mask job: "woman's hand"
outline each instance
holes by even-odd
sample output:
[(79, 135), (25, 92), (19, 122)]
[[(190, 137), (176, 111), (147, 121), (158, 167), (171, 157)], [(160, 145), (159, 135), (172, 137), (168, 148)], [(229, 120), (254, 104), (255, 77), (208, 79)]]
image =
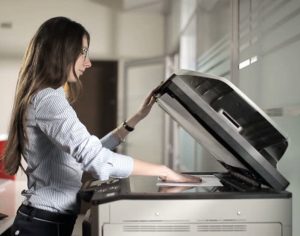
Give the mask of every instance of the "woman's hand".
[(183, 192), (185, 191), (193, 188), (193, 186), (161, 186), (158, 188), (158, 192), (165, 193), (176, 193)]
[(186, 175), (180, 174), (172, 170), (167, 167), (165, 167), (166, 169), (164, 174), (159, 176), (159, 177), (162, 181), (169, 182), (174, 182), (191, 183), (199, 183), (202, 181), (200, 177), (193, 176), (189, 175)]
[[(136, 113), (125, 121), (128, 127), (134, 128), (131, 131), (134, 129), (137, 124), (148, 115), (152, 107), (155, 102), (154, 92), (161, 86), (158, 86), (148, 94), (146, 98)], [(114, 131), (116, 137), (122, 141), (128, 134), (130, 131), (131, 130), (126, 129), (122, 126), (118, 126)]]
[(158, 176), (162, 181), (171, 182), (193, 183), (199, 183), (201, 182), (201, 178), (195, 176), (187, 175), (183, 175), (176, 172), (172, 170), (166, 166), (143, 161), (136, 159), (132, 159), (134, 160), (134, 164), (133, 168), (132, 175), (153, 176)]
[[(143, 119), (148, 115), (155, 101), (154, 93), (157, 88), (156, 88), (150, 92), (147, 96), (142, 104), (138, 110), (134, 115), (127, 119), (126, 124), (127, 122), (127, 125), (133, 128)], [(118, 135), (124, 138), (128, 133), (129, 132), (123, 129), (123, 131), (119, 131), (123, 133)]]
[(152, 107), (155, 102), (154, 93), (155, 89), (149, 93), (140, 107), (137, 113), (137, 114), (139, 117), (141, 119), (145, 118), (149, 113)]

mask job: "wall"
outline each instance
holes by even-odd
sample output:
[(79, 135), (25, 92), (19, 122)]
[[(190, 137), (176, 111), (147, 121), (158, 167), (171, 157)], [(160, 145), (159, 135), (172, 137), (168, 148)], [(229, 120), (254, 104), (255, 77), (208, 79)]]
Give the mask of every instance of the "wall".
[(28, 1), (6, 0), (1, 0), (0, 15), (0, 21), (11, 21), (13, 24), (11, 29), (0, 29), (1, 36), (0, 41), (0, 47), (1, 57), (8, 56), (22, 57), (25, 49), (36, 30), (43, 22), (49, 18), (57, 16), (66, 16), (83, 24), (90, 33), (92, 37), (91, 52), (90, 54), (92, 58), (98, 57), (96, 58), (107, 56), (111, 57), (111, 54), (115, 45), (112, 39), (114, 32), (114, 13), (111, 9), (102, 6), (91, 1), (77, 0), (70, 0), (60, 1), (58, 0), (48, 1), (26, 0)]
[(142, 58), (149, 58), (163, 55), (164, 49), (164, 17), (159, 14), (148, 14), (136, 13), (132, 13), (119, 13), (117, 18), (116, 39), (116, 50), (118, 58), (129, 58), (133, 59)]
[(42, 22), (51, 17), (61, 15), (69, 17), (79, 22), (84, 25), (91, 35), (90, 56), (92, 60), (111, 59), (142, 58), (155, 56), (163, 54), (164, 46), (164, 19), (162, 15), (156, 14), (140, 14), (133, 12), (129, 12), (123, 13), (114, 11), (91, 1), (77, 0), (67, 0), (62, 2), (58, 0), (50, 1), (46, 1), (29, 0), (25, 2), (0, 0), (0, 22), (10, 20), (13, 22), (13, 29), (0, 29), (0, 80), (1, 84), (0, 91), (1, 108), (0, 127), (0, 134), (6, 133), (13, 100), (14, 90), (16, 84), (18, 72), (25, 49), (32, 36)]
[(7, 133), (10, 116), (12, 108), (13, 100), (13, 96), (14, 94), (17, 81), (18, 71), (19, 66), (20, 68), (21, 60), (12, 59), (2, 60), (0, 58), (0, 85), (1, 83), (0, 90), (0, 107), (1, 111), (0, 120), (0, 134), (5, 134)]

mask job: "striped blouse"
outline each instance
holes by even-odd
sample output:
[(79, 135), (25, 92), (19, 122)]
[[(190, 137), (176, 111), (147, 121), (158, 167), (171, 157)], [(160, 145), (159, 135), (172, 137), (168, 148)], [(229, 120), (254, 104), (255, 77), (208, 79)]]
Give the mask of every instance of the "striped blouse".
[(108, 134), (100, 140), (88, 132), (86, 128), (79, 120), (75, 112), (69, 103), (65, 96), (64, 89), (61, 87), (57, 89), (47, 88), (40, 91), (34, 96), (27, 112), (26, 128), (28, 140), (23, 156), (28, 165), (26, 171), (28, 178), (28, 189), (22, 193), (26, 198), (23, 204), (54, 212), (67, 213), (76, 213), (78, 206), (76, 196), (81, 186), (81, 179), (83, 171), (88, 171), (95, 177), (102, 180), (107, 180), (110, 176), (119, 177), (125, 177), (129, 176), (133, 169), (133, 158), (112, 152), (111, 149), (115, 148), (121, 141), (111, 133)]

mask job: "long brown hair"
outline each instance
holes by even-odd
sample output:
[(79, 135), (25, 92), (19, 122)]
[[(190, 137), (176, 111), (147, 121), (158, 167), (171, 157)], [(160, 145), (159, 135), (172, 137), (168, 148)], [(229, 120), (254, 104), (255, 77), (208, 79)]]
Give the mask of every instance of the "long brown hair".
[(56, 89), (66, 84), (71, 68), (77, 80), (77, 83), (68, 83), (68, 97), (71, 102), (75, 101), (78, 95), (81, 85), (80, 81), (76, 75), (74, 67), (76, 60), (82, 51), (82, 42), (84, 35), (87, 39), (89, 44), (90, 38), (89, 34), (83, 26), (65, 17), (56, 17), (48, 20), (42, 24), (30, 42), (25, 54), (18, 78), (14, 103), (10, 124), (7, 144), (3, 155), (5, 171), (12, 175), (16, 173), (21, 165), (21, 157), (24, 149), (24, 145), (28, 142), (25, 126), (26, 112), (33, 96), (40, 90), (49, 87)]

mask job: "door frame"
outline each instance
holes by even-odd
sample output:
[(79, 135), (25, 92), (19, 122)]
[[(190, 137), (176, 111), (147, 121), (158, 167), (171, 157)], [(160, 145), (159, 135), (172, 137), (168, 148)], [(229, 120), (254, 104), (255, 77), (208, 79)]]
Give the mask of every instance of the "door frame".
[[(118, 124), (121, 124), (127, 117), (128, 119), (128, 109), (127, 105), (128, 99), (128, 82), (127, 84), (129, 71), (132, 68), (137, 67), (141, 67), (159, 64), (163, 66), (164, 70), (164, 77), (165, 79), (166, 64), (166, 60), (165, 56), (158, 56), (158, 57), (130, 60), (119, 60), (118, 67), (118, 90), (117, 94), (118, 100), (117, 111), (117, 120)], [(124, 154), (127, 154), (127, 145), (128, 145), (125, 141), (123, 144), (119, 146), (118, 151)], [(162, 150), (162, 154), (163, 162), (165, 162), (165, 150)], [(165, 132), (163, 132), (163, 136), (164, 136), (163, 140), (166, 140), (165, 139)], [(163, 121), (163, 125), (165, 128), (165, 121)], [(165, 141), (164, 141), (163, 146), (165, 146)]]

